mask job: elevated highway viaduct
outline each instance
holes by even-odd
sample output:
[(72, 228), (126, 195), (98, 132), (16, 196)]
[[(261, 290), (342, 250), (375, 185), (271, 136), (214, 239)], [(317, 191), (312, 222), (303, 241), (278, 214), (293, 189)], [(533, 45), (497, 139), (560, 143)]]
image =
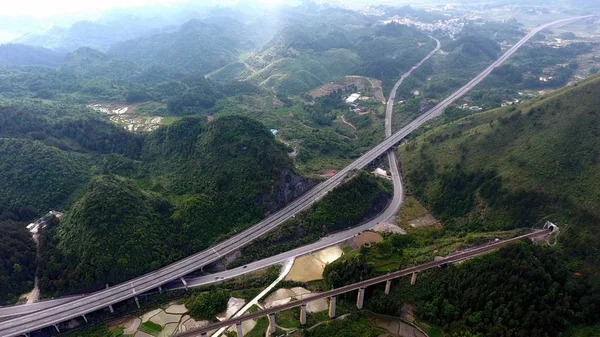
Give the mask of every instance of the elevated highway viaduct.
[(560, 20), (540, 26), (529, 33), (491, 65), (461, 88), (430, 110), (426, 112), (370, 150), (333, 176), (315, 187), (282, 209), (250, 228), (214, 246), (172, 264), (126, 282), (50, 308), (0, 322), (0, 336), (5, 337), (18, 336), (72, 319), (103, 308), (112, 308), (113, 304), (132, 298), (136, 299), (139, 294), (155, 289), (171, 281), (181, 279), (185, 284), (184, 276), (218, 260), (222, 257), (239, 249), (278, 226), (291, 217), (310, 206), (344, 181), (350, 174), (366, 166), (393, 147), (409, 134), (430, 120), (440, 115), (445, 108), (461, 97), (486, 78), (493, 70), (504, 62), (510, 57), (525, 43), (541, 30), (556, 26), (562, 25), (593, 16), (589, 15)]

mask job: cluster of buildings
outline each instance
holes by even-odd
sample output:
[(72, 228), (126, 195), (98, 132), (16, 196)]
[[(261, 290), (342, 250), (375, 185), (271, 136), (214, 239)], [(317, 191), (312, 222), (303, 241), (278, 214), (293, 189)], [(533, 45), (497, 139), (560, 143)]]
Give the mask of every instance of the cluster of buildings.
[(483, 109), (482, 107), (474, 105), (475, 106), (469, 106), (469, 105), (465, 103), (460, 106), (461, 109), (468, 110), (476, 112), (482, 111)]
[(420, 30), (428, 32), (434, 32), (436, 31), (445, 33), (452, 37), (456, 36), (457, 34), (461, 32), (465, 25), (465, 21), (461, 19), (457, 19), (439, 20), (435, 22), (431, 23), (427, 23), (413, 20), (405, 17), (395, 16), (397, 17), (392, 17), (387, 20), (383, 21), (384, 24), (395, 23), (415, 27)]
[(367, 96), (362, 96), (362, 95), (359, 91), (358, 93), (354, 93), (345, 99), (345, 102), (350, 105), (350, 110), (358, 114), (364, 114), (369, 113), (369, 109), (365, 108), (367, 107), (360, 106), (360, 102), (369, 100), (372, 98)]

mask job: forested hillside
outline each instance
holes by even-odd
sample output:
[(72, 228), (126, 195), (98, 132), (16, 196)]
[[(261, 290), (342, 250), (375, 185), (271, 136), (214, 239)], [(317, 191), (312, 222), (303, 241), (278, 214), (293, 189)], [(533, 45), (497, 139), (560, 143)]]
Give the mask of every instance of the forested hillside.
[[(541, 226), (545, 220), (553, 221), (562, 227), (557, 247), (549, 248), (520, 244), (494, 255), (486, 256), (463, 265), (450, 267), (449, 271), (432, 271), (423, 277), (423, 286), (399, 288), (395, 293), (404, 299), (407, 295), (415, 304), (419, 317), (443, 326), (447, 330), (481, 336), (535, 336), (558, 335), (573, 323), (589, 324), (598, 320), (600, 266), (596, 250), (600, 243), (600, 126), (598, 116), (600, 77), (596, 77), (525, 104), (480, 113), (425, 131), (399, 149), (403, 172), (410, 192), (423, 202), (443, 224), (445, 233), (466, 233), (524, 227)], [(399, 310), (393, 299), (378, 297), (371, 308), (392, 313)], [(365, 260), (353, 268), (364, 268)]]
[(109, 50), (109, 54), (130, 60), (145, 68), (152, 68), (156, 71), (167, 71), (171, 73), (197, 73), (204, 74), (215, 70), (237, 59), (239, 54), (256, 46), (252, 44), (252, 32), (248, 32), (243, 24), (224, 17), (224, 21), (207, 23), (199, 20), (192, 20), (181, 26), (177, 32), (163, 33), (126, 41), (116, 44)]
[[(442, 218), (470, 217), (474, 212), (484, 217), (484, 222), (473, 220), (486, 228), (502, 228), (532, 225), (546, 215), (555, 214), (555, 217), (580, 221), (593, 222), (590, 217), (600, 217), (600, 167), (598, 163), (600, 144), (600, 128), (597, 109), (599, 105), (600, 77), (595, 77), (587, 81), (559, 91), (545, 98), (515, 107), (505, 108), (474, 115), (440, 127), (425, 133), (402, 148), (403, 168), (412, 190)], [(468, 226), (469, 221), (454, 221)]]
[[(52, 294), (96, 289), (107, 283), (114, 284), (136, 276), (203, 249), (224, 235), (230, 234), (257, 222), (270, 212), (275, 211), (303, 193), (315, 183), (296, 174), (286, 150), (263, 125), (249, 118), (238, 116), (225, 116), (208, 123), (198, 118), (187, 118), (142, 138), (143, 150), (130, 156), (96, 153), (100, 158), (96, 172), (85, 171), (81, 176), (102, 173), (93, 177), (75, 203), (67, 210), (64, 220), (55, 228), (51, 228), (42, 235), (42, 257), (40, 287), (45, 293)], [(39, 187), (64, 192), (62, 200), (66, 200), (81, 183), (72, 178), (77, 175), (67, 172), (57, 176), (69, 179), (70, 185), (56, 185)], [(45, 207), (58, 207), (62, 205), (48, 202)], [(21, 190), (32, 193), (26, 186), (22, 185)], [(153, 252), (151, 256), (146, 253), (150, 246)], [(46, 180), (31, 180), (40, 184)], [(18, 195), (6, 201), (14, 202)]]
[(63, 56), (60, 54), (44, 48), (36, 47), (20, 44), (2, 44), (0, 47), (0, 66), (27, 66), (32, 65), (51, 66), (51, 67), (59, 65), (62, 61)]
[(34, 215), (26, 210), (7, 207), (2, 203), (0, 207), (0, 243), (0, 303), (13, 303), (17, 301), (22, 294), (32, 289), (35, 272), (35, 262), (36, 257), (35, 248), (35, 244), (26, 230), (24, 230), (24, 224), (23, 220)]
[(242, 74), (251, 73), (246, 79), (281, 93), (290, 94), (301, 94), (325, 82), (335, 80), (349, 74), (357, 74), (380, 79), (389, 84), (400, 74), (416, 63), (433, 48), (433, 41), (424, 34), (413, 28), (396, 24), (363, 28), (359, 28), (338, 23), (308, 25), (301, 23), (290, 25), (283, 29), (258, 52), (244, 60), (243, 66), (227, 67), (211, 74), (210, 77), (218, 81), (224, 81), (243, 78)]

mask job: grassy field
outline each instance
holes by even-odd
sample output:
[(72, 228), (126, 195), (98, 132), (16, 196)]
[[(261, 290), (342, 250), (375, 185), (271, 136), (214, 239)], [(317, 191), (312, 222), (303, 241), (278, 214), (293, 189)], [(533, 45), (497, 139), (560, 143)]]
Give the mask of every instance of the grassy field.
[(161, 326), (151, 321), (147, 321), (147, 322), (142, 323), (139, 328), (140, 331), (147, 333), (154, 336), (158, 336), (162, 330)]

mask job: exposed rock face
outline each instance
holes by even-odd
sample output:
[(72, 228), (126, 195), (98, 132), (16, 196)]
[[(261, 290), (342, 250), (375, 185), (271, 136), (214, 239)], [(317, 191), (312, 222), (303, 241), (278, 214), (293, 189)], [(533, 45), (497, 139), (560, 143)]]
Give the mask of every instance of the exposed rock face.
[(319, 182), (314, 180), (306, 178), (297, 174), (290, 169), (283, 169), (274, 185), (274, 189), (272, 194), (260, 202), (266, 209), (270, 213), (274, 212), (291, 202), (315, 186)]

